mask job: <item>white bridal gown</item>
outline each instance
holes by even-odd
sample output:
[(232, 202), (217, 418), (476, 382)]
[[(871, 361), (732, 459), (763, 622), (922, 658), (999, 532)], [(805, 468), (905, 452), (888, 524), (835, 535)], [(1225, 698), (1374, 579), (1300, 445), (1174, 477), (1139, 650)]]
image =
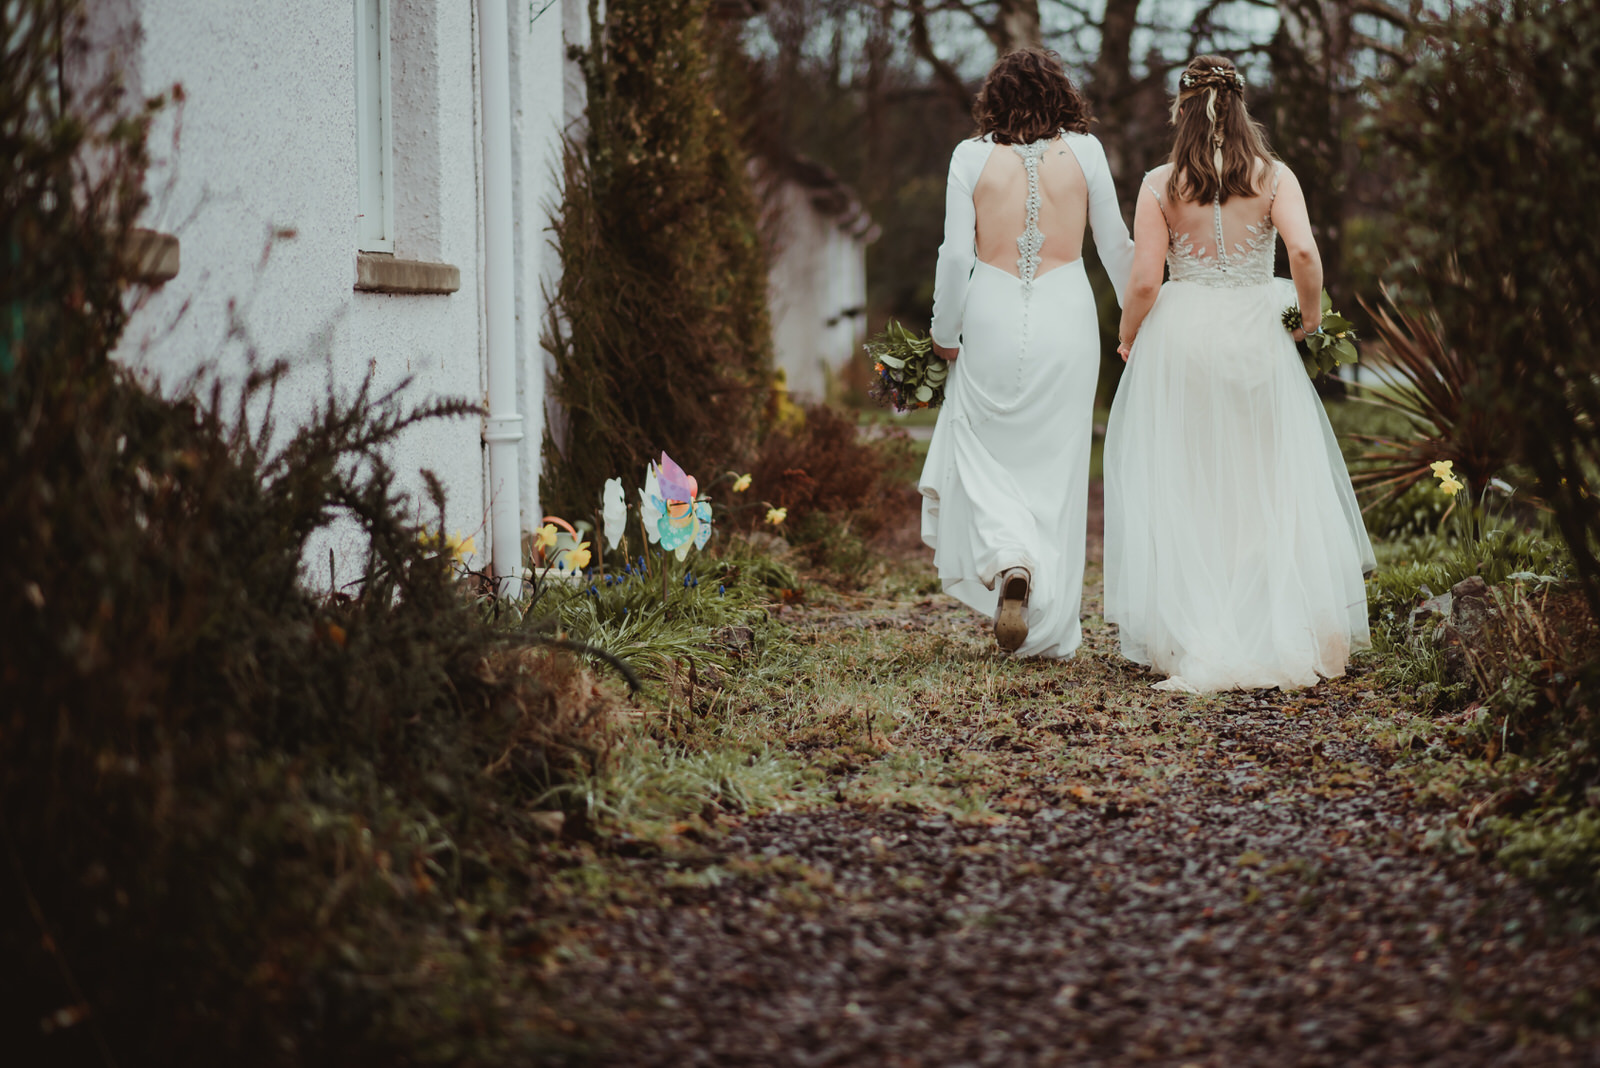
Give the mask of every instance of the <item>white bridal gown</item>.
[(1369, 646), (1364, 577), (1376, 564), (1334, 434), (1280, 315), (1298, 301), (1292, 281), (1272, 277), (1277, 232), (1269, 218), (1281, 164), (1275, 164), (1264, 194), (1212, 205), (1168, 204), (1164, 178), (1148, 177), (1140, 196), (1155, 196), (1169, 227), (1169, 278), (1138, 333), (1112, 408), (1104, 457), (1106, 500), (1105, 618), (1118, 624), (1123, 655), (1169, 676), (1160, 688), (1205, 692), (1237, 688), (1302, 687), (1342, 674), (1351, 651)]
[[(1077, 166), (1086, 185), (1088, 225), (1119, 298), (1131, 267), (1133, 245), (1120, 212), (1102, 145), (1092, 135), (1065, 133), (1030, 145), (999, 146), (987, 138), (964, 141), (955, 149), (949, 172), (945, 237), (937, 262), (932, 338), (944, 347), (959, 347), (919, 485), (923, 497), (922, 538), (935, 552), (936, 567), (945, 591), (988, 616), (996, 610), (995, 578), (1004, 569), (1020, 565), (1030, 570), (1029, 635), (1016, 654), (1068, 658), (1079, 645), (1092, 413), (1100, 351), (1095, 301), (1080, 255), (1082, 234), (1041, 232), (1041, 206), (1050, 229), (1062, 218), (1083, 220), (1084, 205), (1067, 208), (1041, 193), (1041, 173)], [(1018, 195), (1011, 232), (1021, 255), (1013, 263), (994, 264), (978, 260), (974, 190), (986, 168), (1024, 168), (1027, 196)], [(1076, 258), (1039, 273), (1045, 243)]]

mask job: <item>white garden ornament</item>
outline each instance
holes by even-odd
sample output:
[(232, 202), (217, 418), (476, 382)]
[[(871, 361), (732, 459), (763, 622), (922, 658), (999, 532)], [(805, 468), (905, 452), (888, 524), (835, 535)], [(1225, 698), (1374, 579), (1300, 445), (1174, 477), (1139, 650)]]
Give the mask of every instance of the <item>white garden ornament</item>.
[(615, 549), (624, 535), (627, 517), (627, 509), (622, 481), (618, 478), (612, 478), (605, 482), (603, 493), (603, 532), (608, 549)]

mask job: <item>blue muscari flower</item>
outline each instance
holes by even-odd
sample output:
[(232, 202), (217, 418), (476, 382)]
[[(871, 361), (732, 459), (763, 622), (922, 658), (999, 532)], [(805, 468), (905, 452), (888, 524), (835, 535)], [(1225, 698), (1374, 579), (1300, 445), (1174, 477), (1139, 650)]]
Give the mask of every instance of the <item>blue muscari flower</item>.
[(719, 596), (725, 596), (725, 585), (719, 585)]

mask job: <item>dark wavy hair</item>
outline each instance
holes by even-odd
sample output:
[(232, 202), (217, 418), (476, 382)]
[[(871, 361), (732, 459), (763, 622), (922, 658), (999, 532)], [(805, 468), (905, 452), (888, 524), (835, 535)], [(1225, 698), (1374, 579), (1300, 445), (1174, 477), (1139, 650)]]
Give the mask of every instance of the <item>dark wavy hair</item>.
[(988, 74), (975, 102), (974, 113), (980, 135), (991, 135), (998, 144), (1026, 144), (1053, 137), (1060, 131), (1089, 133), (1090, 106), (1067, 75), (1057, 53), (1031, 48), (1013, 52), (998, 60)]

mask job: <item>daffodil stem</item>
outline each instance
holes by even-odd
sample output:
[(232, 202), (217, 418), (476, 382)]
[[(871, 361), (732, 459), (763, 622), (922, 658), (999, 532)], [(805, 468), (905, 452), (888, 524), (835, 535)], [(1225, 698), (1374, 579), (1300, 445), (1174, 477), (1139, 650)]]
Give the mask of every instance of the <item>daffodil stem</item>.
[(604, 534), (603, 527), (603, 517), (601, 511), (597, 510), (595, 514), (596, 523), (595, 532), (595, 557), (598, 562), (598, 575), (603, 584), (605, 576), (604, 565), (604, 557), (605, 547), (603, 539)]

